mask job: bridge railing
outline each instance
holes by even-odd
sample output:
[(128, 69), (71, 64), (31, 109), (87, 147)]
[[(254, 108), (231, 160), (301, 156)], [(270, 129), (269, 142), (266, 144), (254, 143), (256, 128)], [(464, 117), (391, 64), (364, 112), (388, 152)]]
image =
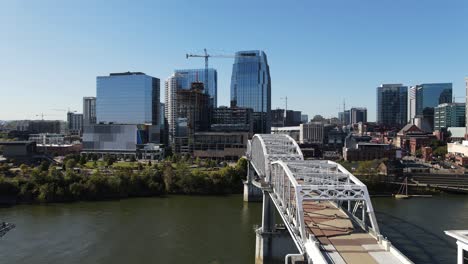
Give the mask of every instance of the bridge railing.
[[(369, 230), (376, 235), (380, 235), (380, 233), (370, 199), (366, 186), (338, 164), (331, 162), (320, 164), (312, 161), (292, 162), (274, 161), (272, 165), (271, 185), (276, 198), (281, 209), (292, 228), (297, 234), (297, 239), (301, 239), (305, 242), (307, 238), (306, 227), (304, 221), (303, 201), (331, 201), (335, 205), (340, 207), (351, 217), (365, 230)], [(328, 168), (320, 173), (314, 171), (317, 165), (324, 165), (320, 168)], [(370, 226), (367, 225), (366, 215), (369, 218)]]

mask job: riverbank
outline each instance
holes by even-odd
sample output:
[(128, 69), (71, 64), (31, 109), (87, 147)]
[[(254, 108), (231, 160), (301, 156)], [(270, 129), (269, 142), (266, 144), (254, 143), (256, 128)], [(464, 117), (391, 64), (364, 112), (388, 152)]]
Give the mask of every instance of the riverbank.
[(21, 174), (11, 175), (0, 175), (0, 203), (14, 204), (23, 203), (42, 203), (88, 201), (120, 199), (134, 197), (145, 197), (160, 196), (172, 194), (223, 195), (241, 193), (243, 188), (242, 181), (246, 174), (246, 161), (242, 159), (233, 166), (227, 166), (216, 168), (208, 168), (183, 161), (173, 163), (168, 161), (149, 166), (107, 168), (90, 170), (86, 169), (75, 170), (74, 166), (61, 170), (51, 166), (40, 166), (33, 168), (23, 169)]

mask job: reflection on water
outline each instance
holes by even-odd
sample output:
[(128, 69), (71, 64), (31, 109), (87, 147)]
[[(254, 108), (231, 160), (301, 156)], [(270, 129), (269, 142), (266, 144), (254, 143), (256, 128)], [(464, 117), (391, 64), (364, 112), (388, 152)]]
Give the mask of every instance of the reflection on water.
[[(100, 263), (104, 264), (133, 263), (254, 263), (255, 237), (252, 226), (261, 223), (261, 203), (243, 203), (241, 194), (236, 196), (213, 197), (173, 196), (166, 198), (147, 198), (116, 201), (48, 205), (24, 205), (0, 209), (0, 220), (16, 223), (17, 227), (0, 240), (0, 263)], [(442, 196), (423, 199), (396, 200), (391, 198), (373, 198), (373, 203), (381, 230), (399, 249), (416, 263), (455, 263), (455, 242), (444, 235), (443, 230), (454, 229), (468, 229), (468, 196)]]

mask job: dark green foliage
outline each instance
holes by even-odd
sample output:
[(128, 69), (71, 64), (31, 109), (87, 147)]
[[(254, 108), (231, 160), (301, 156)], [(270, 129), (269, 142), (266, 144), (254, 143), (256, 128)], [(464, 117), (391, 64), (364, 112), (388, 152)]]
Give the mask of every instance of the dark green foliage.
[[(27, 170), (28, 175), (18, 175), (14, 177), (4, 177), (0, 172), (0, 197), (10, 197), (19, 202), (63, 202), (83, 200), (93, 200), (114, 199), (130, 197), (155, 196), (171, 193), (178, 194), (221, 194), (238, 193), (242, 191), (242, 181), (247, 173), (247, 161), (242, 159), (233, 167), (227, 166), (220, 169), (212, 169), (208, 170), (201, 168), (192, 169), (183, 158), (174, 164), (168, 161), (151, 166), (139, 166), (138, 171), (131, 168), (125, 168), (115, 169), (109, 172), (108, 170), (91, 172), (90, 170), (84, 170), (76, 173), (73, 169), (81, 157), (66, 157), (66, 171), (58, 170), (54, 167), (50, 167), (44, 162), (40, 166)], [(112, 162), (112, 157), (105, 158), (107, 163)], [(2, 167), (2, 172), (6, 170)]]

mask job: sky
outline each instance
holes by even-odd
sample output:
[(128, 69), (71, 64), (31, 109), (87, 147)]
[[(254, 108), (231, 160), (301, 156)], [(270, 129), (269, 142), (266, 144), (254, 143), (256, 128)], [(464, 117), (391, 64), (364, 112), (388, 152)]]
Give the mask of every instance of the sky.
[[(66, 110), (82, 112), (82, 97), (96, 95), (96, 76), (107, 75), (112, 72), (139, 71), (161, 79), (161, 98), (163, 102), (163, 82), (175, 69), (204, 68), (204, 61), (200, 58), (185, 59), (185, 53), (201, 53), (205, 47), (212, 54), (232, 55), (236, 51), (257, 49), (266, 51), (269, 61), (272, 84), (272, 109), (285, 106), (282, 97), (288, 96), (288, 109), (300, 110), (311, 117), (318, 114), (328, 117), (336, 116), (346, 99), (346, 107), (368, 107), (368, 121), (374, 121), (376, 114), (376, 87), (383, 83), (402, 83), (406, 85), (437, 82), (453, 82), (456, 101), (464, 102), (465, 90), (464, 78), (468, 76), (468, 1), (462, 0), (358, 0), (223, 1), (217, 0), (125, 1), (121, 0), (109, 1), (82, 0), (78, 1), (44, 0), (38, 1), (2, 0), (0, 12), (0, 120), (39, 119), (66, 119)], [(218, 71), (218, 105), (229, 105), (230, 83), (233, 58), (212, 58), (208, 63)]]

